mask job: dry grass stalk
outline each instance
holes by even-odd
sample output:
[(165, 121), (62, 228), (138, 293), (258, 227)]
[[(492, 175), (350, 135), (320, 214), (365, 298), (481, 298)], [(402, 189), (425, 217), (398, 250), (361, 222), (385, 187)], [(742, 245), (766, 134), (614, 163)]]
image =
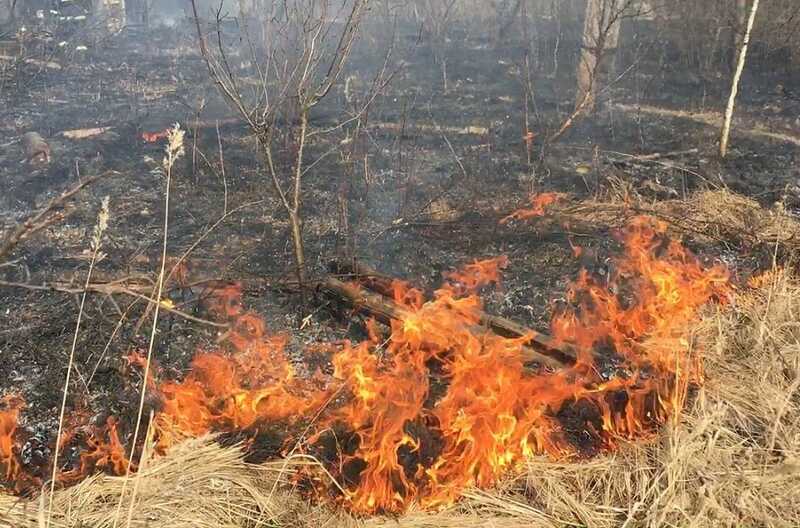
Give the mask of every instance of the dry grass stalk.
[[(45, 527), (50, 525), (53, 498), (58, 470), (58, 459), (65, 417), (66, 407), (77, 345), (87, 294), (85, 290), (81, 297), (72, 343), (68, 358), (67, 369), (62, 395), (62, 399), (59, 414), (59, 419), (53, 458), (53, 466), (49, 489), (49, 496)], [(90, 244), (92, 249), (92, 255), (85, 281), (84, 288), (90, 283), (94, 268), (99, 256), (103, 236), (108, 227), (109, 213), (109, 197), (104, 197)]]
[[(165, 208), (163, 224), (163, 236), (160, 269), (154, 293), (155, 302), (153, 312), (153, 320), (142, 380), (141, 394), (131, 444), (131, 450), (121, 493), (117, 505), (117, 509), (112, 527), (116, 528), (119, 523), (122, 505), (125, 498), (125, 489), (134, 461), (134, 453), (142, 421), (147, 389), (147, 381), (152, 363), (152, 358), (158, 324), (159, 311), (164, 283), (169, 229), (170, 195), (170, 188), (173, 168), (176, 161), (185, 154), (184, 145), (184, 137), (185, 133), (176, 122), (168, 134), (168, 142), (162, 164), (165, 175)], [(141, 474), (138, 474), (129, 505), (126, 527), (132, 526), (132, 521)], [(140, 465), (145, 455), (144, 450), (141, 455)]]

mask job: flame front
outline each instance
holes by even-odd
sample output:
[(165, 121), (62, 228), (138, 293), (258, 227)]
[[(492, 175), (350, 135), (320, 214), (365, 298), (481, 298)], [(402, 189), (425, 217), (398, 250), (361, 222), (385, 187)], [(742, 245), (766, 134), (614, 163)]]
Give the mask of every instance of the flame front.
[[(164, 450), (182, 437), (214, 432), (239, 432), (254, 439), (267, 428), (284, 430), (284, 452), (297, 448), (317, 457), (345, 491), (343, 495), (321, 485), (322, 477), (307, 469), (297, 477), (315, 494), (334, 499), (359, 513), (401, 512), (415, 503), (426, 509), (452, 504), (467, 487), (488, 487), (523, 464), (528, 456), (544, 454), (557, 458), (583, 456), (614, 448), (618, 439), (646, 437), (682, 406), (689, 386), (702, 381), (701, 361), (685, 330), (706, 302), (726, 297), (728, 275), (721, 266), (705, 267), (686, 248), (666, 237), (663, 223), (640, 217), (619, 237), (624, 250), (603, 275), (584, 270), (569, 289), (566, 304), (552, 318), (551, 333), (557, 342), (577, 353), (575, 364), (554, 372), (529, 368), (525, 361), (526, 338), (508, 339), (489, 332), (479, 324), (481, 305), (477, 290), (498, 280), (506, 258), (476, 262), (453, 274), (427, 303), (420, 292), (396, 282), (393, 297), (411, 314), (402, 321), (394, 321), (387, 336), (369, 324), (370, 338), (360, 343), (340, 343), (330, 359), (333, 373), (299, 376), (285, 354), (286, 339), (268, 334), (261, 318), (242, 309), (239, 290), (233, 283), (216, 287), (212, 312), (231, 324), (224, 349), (199, 353), (182, 382), (149, 382), (162, 403), (155, 421), (158, 446)], [(7, 402), (0, 414), (0, 474), (20, 491), (31, 477), (20, 460), (16, 426), (21, 402)], [(74, 471), (117, 470), (121, 448), (114, 422), (91, 436), (113, 446), (107, 452), (94, 445), (92, 456), (63, 478), (66, 484), (76, 479)], [(535, 215), (559, 197), (534, 202)]]

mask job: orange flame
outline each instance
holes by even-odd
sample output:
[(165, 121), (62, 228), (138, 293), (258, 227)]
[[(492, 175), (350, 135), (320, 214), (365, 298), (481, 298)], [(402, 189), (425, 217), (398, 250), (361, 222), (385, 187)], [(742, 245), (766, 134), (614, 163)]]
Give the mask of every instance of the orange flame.
[(545, 214), (548, 207), (553, 204), (561, 200), (566, 196), (562, 193), (552, 192), (533, 194), (530, 198), (531, 204), (529, 208), (525, 208), (518, 210), (500, 220), (501, 223), (507, 223), (513, 220), (523, 220), (541, 216)]
[(162, 139), (167, 138), (170, 132), (170, 128), (164, 130), (155, 132), (142, 132), (141, 135), (142, 140), (146, 143), (154, 143)]
[[(56, 481), (60, 486), (69, 486), (96, 472), (104, 472), (115, 475), (124, 475), (127, 465), (124, 447), (119, 437), (116, 426), (116, 419), (108, 418), (105, 426), (89, 426), (69, 423), (62, 435), (61, 444), (66, 452), (69, 447), (79, 447), (78, 460), (66, 463), (68, 467), (62, 468), (57, 472)], [(20, 494), (27, 494), (42, 487), (43, 475), (50, 473), (46, 468), (31, 468), (24, 464), (17, 435), (18, 422), (20, 413), (24, 407), (24, 402), (20, 396), (10, 395), (0, 400), (0, 477), (3, 481), (13, 484), (13, 492)]]
[[(652, 435), (660, 424), (680, 410), (690, 384), (702, 382), (702, 365), (685, 331), (705, 303), (727, 295), (728, 272), (718, 266), (706, 267), (682, 245), (665, 237), (665, 224), (639, 217), (619, 236), (624, 252), (611, 262), (610, 272), (600, 277), (585, 269), (568, 291), (567, 304), (554, 315), (550, 329), (555, 340), (577, 351), (577, 362), (554, 373), (526, 369), (523, 338), (507, 339), (488, 332), (479, 326), (481, 302), (474, 292), (485, 284), (498, 283), (506, 257), (476, 262), (446, 276), (450, 282), (436, 291), (434, 299), (426, 302), (422, 293), (399, 282), (393, 284), (393, 296), (410, 314), (401, 321), (393, 321), (387, 337), (373, 324), (368, 325), (369, 338), (359, 343), (344, 342), (331, 356), (332, 373), (300, 377), (286, 355), (287, 339), (269, 335), (261, 318), (243, 308), (237, 283), (216, 284), (207, 302), (209, 311), (230, 324), (223, 349), (198, 353), (183, 381), (152, 382), (162, 404), (155, 421), (158, 445), (163, 450), (183, 437), (212, 432), (246, 432), (253, 438), (266, 426), (284, 431), (284, 449), (294, 446), (317, 457), (346, 490), (337, 500), (359, 513), (402, 512), (414, 503), (429, 509), (452, 504), (468, 486), (490, 487), (533, 455), (546, 454), (556, 458), (587, 455), (614, 448), (619, 438), (633, 439)], [(94, 432), (87, 459), (81, 458), (80, 471), (118, 471), (124, 458), (115, 423)], [(20, 407), (11, 405), (0, 416), (0, 466), (8, 482), (22, 479), (14, 436)], [(322, 476), (307, 469), (299, 475), (321, 498), (337, 495), (321, 487)], [(63, 476), (64, 483), (78, 479), (77, 473)]]

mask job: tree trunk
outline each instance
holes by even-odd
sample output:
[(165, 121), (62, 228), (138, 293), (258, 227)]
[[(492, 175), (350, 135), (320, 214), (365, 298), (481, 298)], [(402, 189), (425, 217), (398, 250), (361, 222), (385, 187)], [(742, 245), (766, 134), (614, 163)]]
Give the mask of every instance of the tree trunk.
[(0, 0), (0, 24), (6, 23), (11, 19), (12, 15), (11, 9), (12, 9), (11, 5), (13, 0)]
[(721, 133), (720, 144), (720, 157), (725, 158), (727, 154), (729, 137), (736, 96), (737, 96), (740, 79), (744, 68), (751, 32), (754, 24), (759, 4), (759, 0), (753, 0), (742, 42), (742, 46), (739, 52), (738, 62), (733, 77), (731, 90), (726, 110), (725, 117)]
[(293, 244), (296, 269), (295, 270), (298, 282), (302, 287), (306, 282), (306, 266), (303, 241), (302, 228), (302, 219), (299, 214), (299, 212), (292, 212), (290, 215), (290, 221)]
[(576, 108), (586, 113), (590, 113), (594, 111), (598, 89), (600, 74), (604, 68), (608, 70), (606, 58), (614, 54), (618, 44), (620, 29), (620, 14), (617, 4), (617, 0), (587, 0), (581, 52), (577, 72)]
[(108, 31), (113, 33), (119, 31), (125, 24), (125, 10), (126, 12), (125, 0), (96, 0), (94, 12), (95, 16), (103, 22)]
[(731, 47), (729, 58), (730, 68), (733, 72), (736, 65), (739, 52), (743, 46), (748, 17), (747, 0), (735, 0), (735, 26), (733, 29)]
[(300, 108), (301, 114), (300, 134), (298, 142), (298, 149), (294, 179), (294, 185), (291, 209), (289, 214), (295, 255), (296, 271), (297, 279), (301, 287), (306, 283), (306, 264), (302, 232), (303, 222), (300, 212), (301, 206), (301, 189), (304, 164), (304, 152), (309, 119), (309, 107)]

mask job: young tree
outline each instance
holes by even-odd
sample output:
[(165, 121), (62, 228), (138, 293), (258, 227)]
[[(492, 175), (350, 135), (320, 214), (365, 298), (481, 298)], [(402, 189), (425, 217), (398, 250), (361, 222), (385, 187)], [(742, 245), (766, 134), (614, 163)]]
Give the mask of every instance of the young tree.
[[(197, 5), (197, 0), (190, 0), (199, 40), (200, 49), (211, 76), (221, 93), (244, 120), (257, 138), (263, 158), (263, 166), (273, 190), (288, 217), (294, 252), (296, 277), (301, 286), (307, 281), (306, 262), (301, 211), (307, 144), (316, 133), (309, 130), (310, 113), (328, 94), (342, 72), (350, 53), (368, 4), (368, 0), (350, 0), (345, 11), (333, 9), (333, 0), (283, 0), (267, 11), (261, 3), (245, 5), (245, 14), (254, 15), (261, 28), (260, 52), (253, 54), (259, 89), (245, 93), (241, 80), (228, 61), (222, 36), (221, 5), (213, 29), (216, 33), (214, 50), (209, 46)], [(295, 142), (291, 167), (284, 167), (276, 156), (274, 147), (279, 137)], [(254, 50), (260, 46), (251, 39), (245, 23), (245, 38)], [(248, 10), (250, 6), (257, 8), (255, 14)], [(340, 26), (337, 19), (344, 20)]]

